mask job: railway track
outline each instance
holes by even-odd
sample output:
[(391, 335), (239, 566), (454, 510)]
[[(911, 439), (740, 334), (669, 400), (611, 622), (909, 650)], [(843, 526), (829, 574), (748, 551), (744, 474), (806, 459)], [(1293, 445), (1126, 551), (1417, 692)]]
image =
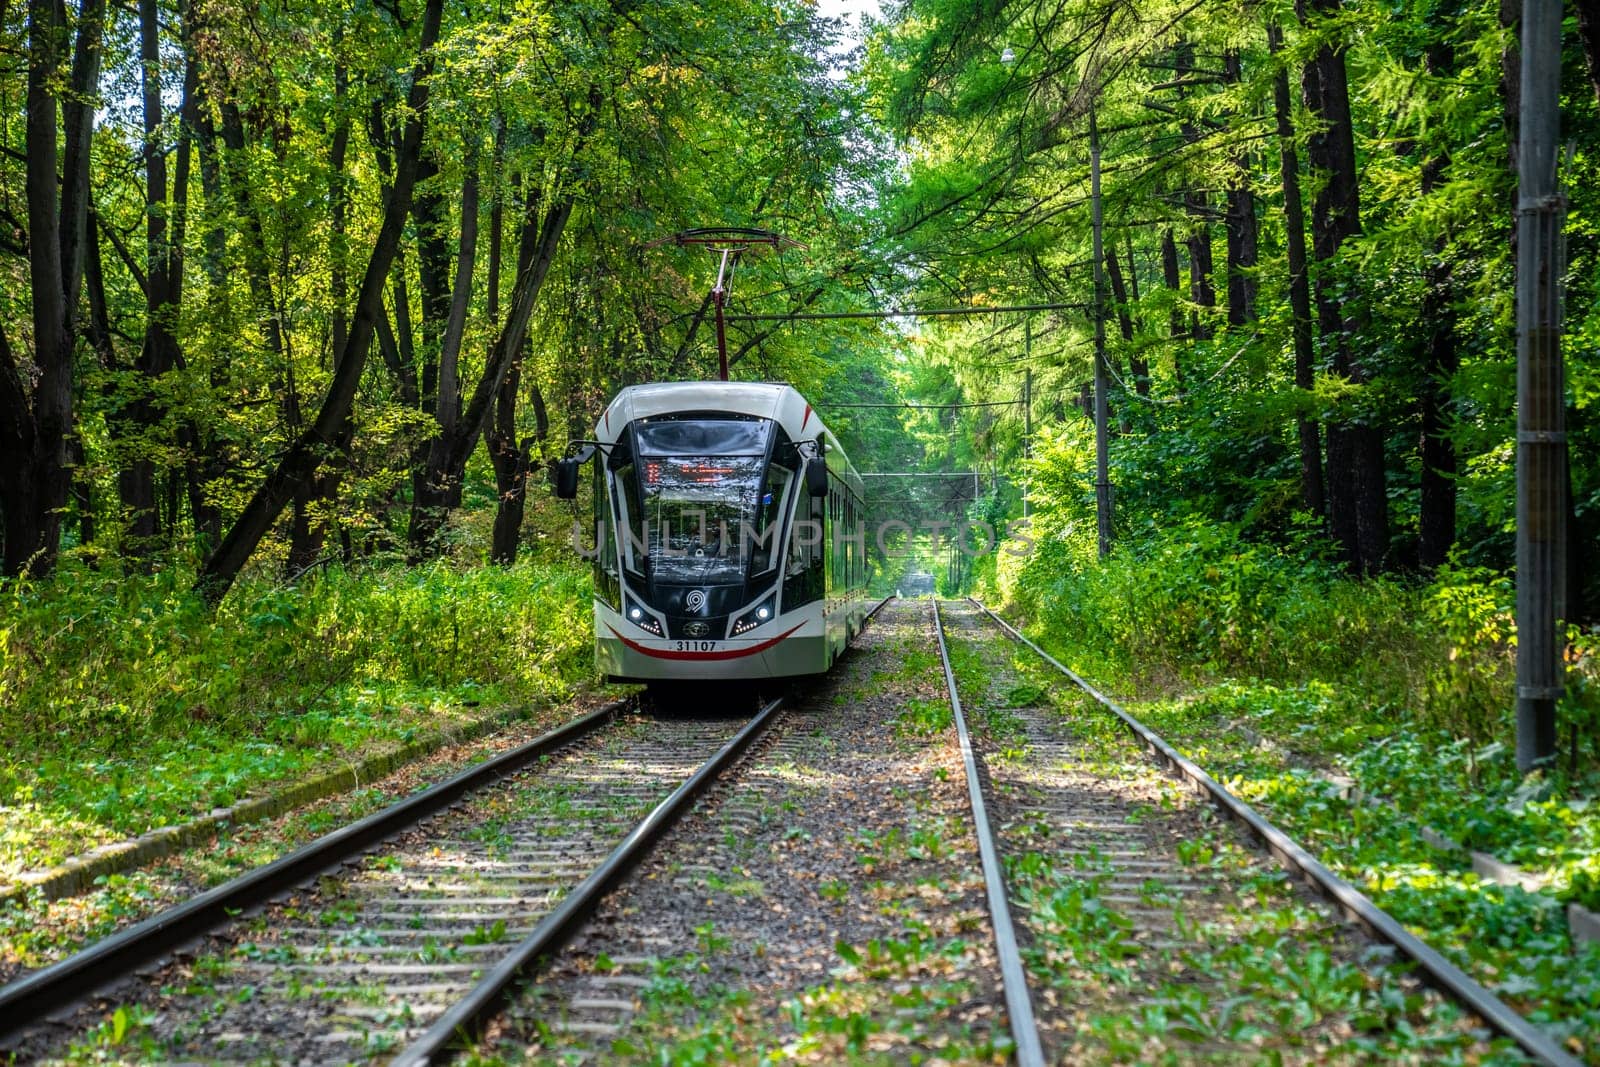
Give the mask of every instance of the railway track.
[[(559, 945), (593, 904), (727, 766), (777, 718), (782, 702), (774, 700), (752, 719), (663, 723), (622, 716), (620, 706), (604, 710), (268, 865), (0, 990), (0, 1027), (21, 1059), (49, 1056), (84, 1041), (83, 1024), (119, 1004), (149, 1059), (339, 1063), (399, 1053), (394, 1062), (423, 1063), (447, 1058), (458, 1035), (474, 1032), (493, 1014), (511, 983)], [(207, 941), (176, 959), (166, 957), (203, 935)], [(93, 999), (105, 1006), (98, 1012), (72, 1011)]]
[[(1414, 964), (1418, 976), (1512, 1042), (1534, 1062), (1572, 1067), (1580, 1063), (1532, 1024), (1448, 962), (1122, 709), (976, 601), (933, 607), (941, 659), (964, 754), (1018, 1064), (1025, 1067), (1072, 1058), (1074, 1034), (1081, 1033), (1087, 988), (1072, 991), (1080, 1003), (1063, 1004), (1048, 981), (1055, 949), (1046, 929), (1052, 907), (1075, 907), (1074, 922), (1092, 927), (1103, 942), (1083, 955), (1109, 951), (1134, 1017), (1145, 1019), (1181, 1007), (1162, 984), (1205, 952), (1203, 942), (1249, 902), (1238, 896), (1237, 878), (1211, 864), (1191, 862), (1201, 846), (1175, 836), (1180, 832), (1160, 814), (1161, 798), (1063, 730), (1030, 700), (1006, 710), (1009, 738), (999, 745), (975, 739), (966, 722), (946, 634), (946, 620), (970, 642), (999, 627), (1009, 640), (1029, 649), (1117, 720), (1164, 768), (1177, 775), (1259, 841), (1283, 866), (1363, 926), (1373, 942), (1356, 954), (1362, 966), (1384, 967), (1383, 958), (1396, 951)], [(1243, 1001), (1225, 968), (1202, 969), (1179, 980), (1214, 1004)], [(1192, 1035), (1195, 1055), (1216, 1058), (1236, 1054), (1231, 1038), (1250, 1036), (1249, 1026)], [(1056, 880), (1040, 893), (1039, 865), (1029, 866), (1030, 851), (1048, 851)], [(1008, 758), (1001, 748), (1026, 751), (1026, 759)]]

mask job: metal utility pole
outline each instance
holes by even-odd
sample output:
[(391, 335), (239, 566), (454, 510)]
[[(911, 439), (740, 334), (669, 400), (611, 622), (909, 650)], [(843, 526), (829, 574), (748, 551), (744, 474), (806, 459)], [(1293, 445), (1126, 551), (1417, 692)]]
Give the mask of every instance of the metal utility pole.
[(715, 321), (719, 363), (719, 376), (722, 381), (729, 381), (729, 366), (726, 341), (725, 310), (728, 292), (730, 262), (735, 262), (740, 250), (732, 247), (716, 248), (721, 257), (716, 281), (711, 293), (715, 311)]
[(1092, 252), (1094, 291), (1094, 385), (1095, 389), (1094, 410), (1096, 453), (1096, 491), (1099, 555), (1102, 559), (1110, 553), (1112, 544), (1112, 499), (1108, 465), (1108, 395), (1109, 379), (1106, 349), (1105, 310), (1105, 290), (1099, 132), (1095, 112), (1090, 112), (1091, 196), (1093, 247)]
[(1558, 628), (1565, 609), (1566, 547), (1566, 438), (1564, 418), (1564, 367), (1560, 348), (1564, 204), (1556, 179), (1563, 3), (1559, 0), (1523, 0), (1522, 16), (1516, 315), (1518, 376), (1517, 561), (1517, 763), (1524, 773), (1554, 759), (1556, 748), (1556, 705), (1564, 692), (1562, 641)]

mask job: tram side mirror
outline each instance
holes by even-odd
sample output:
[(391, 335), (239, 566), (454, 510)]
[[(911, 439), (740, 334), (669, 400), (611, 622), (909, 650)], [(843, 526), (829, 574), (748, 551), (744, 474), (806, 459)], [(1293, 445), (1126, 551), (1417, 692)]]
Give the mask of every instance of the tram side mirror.
[(807, 461), (805, 468), (805, 478), (809, 495), (815, 498), (827, 497), (828, 491), (828, 474), (823, 457), (813, 457)]
[(580, 460), (576, 458), (564, 458), (557, 461), (553, 474), (555, 495), (559, 498), (569, 500), (577, 498)]

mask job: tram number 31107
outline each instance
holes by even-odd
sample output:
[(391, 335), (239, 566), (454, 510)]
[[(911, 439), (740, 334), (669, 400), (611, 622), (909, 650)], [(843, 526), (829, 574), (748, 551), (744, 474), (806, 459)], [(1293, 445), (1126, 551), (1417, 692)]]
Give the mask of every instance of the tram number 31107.
[(685, 652), (711, 652), (717, 649), (717, 641), (700, 641), (680, 640), (675, 643), (676, 651)]

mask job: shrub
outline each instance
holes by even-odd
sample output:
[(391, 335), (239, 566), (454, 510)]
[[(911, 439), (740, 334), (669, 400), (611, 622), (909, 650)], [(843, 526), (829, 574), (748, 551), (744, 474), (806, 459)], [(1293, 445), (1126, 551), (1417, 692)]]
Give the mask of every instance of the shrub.
[(188, 592), (189, 576), (172, 570), (145, 577), (68, 569), (48, 583), (15, 582), (0, 588), (0, 733), (8, 742), (49, 748), (68, 743), (93, 750), (126, 745), (143, 732), (178, 732), (193, 724), (226, 724), (244, 731), (282, 713), (299, 714), (330, 705), (366, 688), (475, 701), (491, 693), (507, 701), (562, 694), (589, 671), (588, 576), (573, 567), (458, 568), (444, 563), (420, 569), (331, 570), (284, 586), (258, 579), (241, 585), (213, 616)]

